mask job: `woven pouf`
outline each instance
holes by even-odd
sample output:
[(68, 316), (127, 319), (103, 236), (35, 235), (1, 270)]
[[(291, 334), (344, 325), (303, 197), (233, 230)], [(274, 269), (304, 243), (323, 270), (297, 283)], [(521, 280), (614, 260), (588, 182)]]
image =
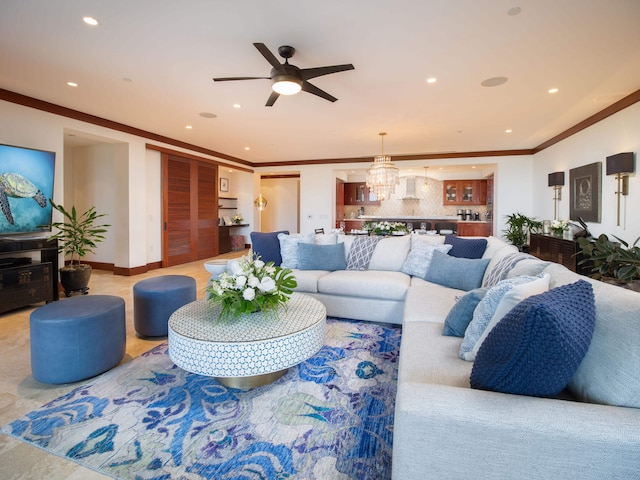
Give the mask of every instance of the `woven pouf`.
[(42, 383), (58, 384), (75, 382), (96, 376), (119, 364), (124, 355), (126, 346), (125, 303), (121, 297), (106, 295), (89, 295), (75, 297), (50, 303), (36, 309), (30, 315), (30, 332), (31, 364), (33, 377)]
[(168, 321), (171, 314), (181, 307), (196, 300), (196, 281), (192, 277), (180, 275), (165, 275), (143, 280), (136, 283), (133, 288), (134, 306), (134, 326), (138, 335), (145, 337), (166, 336), (168, 332)]

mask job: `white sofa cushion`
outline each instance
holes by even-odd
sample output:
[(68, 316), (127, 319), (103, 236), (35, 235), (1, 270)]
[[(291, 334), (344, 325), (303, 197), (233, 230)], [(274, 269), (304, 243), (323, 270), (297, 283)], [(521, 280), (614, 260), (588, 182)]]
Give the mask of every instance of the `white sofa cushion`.
[(394, 236), (383, 238), (377, 244), (369, 263), (369, 270), (379, 270), (400, 272), (410, 250), (411, 246), (411, 235), (405, 235), (403, 236)]
[[(410, 277), (400, 272), (382, 271), (365, 271), (344, 270), (340, 271), (335, 271), (318, 279), (318, 292), (323, 294), (367, 298), (374, 298), (390, 300), (404, 300), (410, 284)], [(357, 303), (357, 298), (353, 300)]]
[(411, 283), (411, 287), (408, 291), (405, 301), (404, 316), (404, 323), (415, 322), (436, 322), (441, 324), (445, 319), (447, 314), (456, 302), (456, 298), (464, 294), (464, 291), (451, 288), (433, 283), (427, 282), (417, 277), (412, 277)]
[(318, 279), (329, 274), (331, 272), (320, 270), (302, 270), (294, 269), (293, 272), (297, 282), (297, 286), (294, 290), (299, 292), (312, 293), (318, 293)]

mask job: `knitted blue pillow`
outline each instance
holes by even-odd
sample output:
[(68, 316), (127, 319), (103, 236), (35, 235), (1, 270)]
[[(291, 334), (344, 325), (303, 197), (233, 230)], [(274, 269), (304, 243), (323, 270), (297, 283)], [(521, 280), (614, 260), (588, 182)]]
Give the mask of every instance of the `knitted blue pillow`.
[(492, 330), (480, 347), (472, 370), (470, 381), (472, 388), (516, 394), (545, 397), (555, 396), (565, 388), (587, 352), (592, 337), (595, 324), (595, 304), (592, 285), (582, 279), (575, 283), (558, 287), (542, 294), (529, 297), (513, 308)]
[(460, 258), (481, 259), (487, 247), (487, 240), (484, 238), (471, 239), (461, 238), (455, 235), (446, 235), (444, 244), (452, 245), (452, 249), (447, 253), (451, 256)]
[(262, 261), (267, 262), (273, 261), (276, 266), (281, 265), (282, 261), (280, 250), (280, 243), (278, 239), (278, 234), (283, 233), (289, 234), (289, 231), (285, 230), (284, 231), (266, 232), (251, 232), (250, 235), (253, 252), (259, 255)]

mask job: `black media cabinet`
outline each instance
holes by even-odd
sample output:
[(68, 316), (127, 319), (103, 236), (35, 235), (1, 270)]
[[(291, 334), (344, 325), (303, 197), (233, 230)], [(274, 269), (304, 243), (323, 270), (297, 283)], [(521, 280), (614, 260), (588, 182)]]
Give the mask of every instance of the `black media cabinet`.
[[(58, 255), (57, 240), (48, 241), (43, 238), (0, 237), (0, 313), (35, 303), (44, 301), (48, 303), (59, 299), (58, 284)], [(28, 257), (34, 251), (40, 251), (40, 262), (26, 260), (25, 253)]]

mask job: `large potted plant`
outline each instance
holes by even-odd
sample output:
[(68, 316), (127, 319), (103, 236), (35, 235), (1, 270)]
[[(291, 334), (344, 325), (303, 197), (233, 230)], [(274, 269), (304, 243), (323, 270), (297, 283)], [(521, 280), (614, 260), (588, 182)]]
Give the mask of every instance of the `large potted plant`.
[(506, 239), (521, 251), (526, 250), (526, 246), (529, 233), (535, 233), (540, 230), (542, 226), (542, 222), (516, 212), (516, 213), (506, 216), (507, 229), (503, 231)]
[(74, 205), (70, 211), (50, 200), (51, 206), (63, 215), (64, 221), (51, 223), (51, 227), (57, 229), (57, 232), (49, 237), (50, 240), (55, 239), (59, 240), (58, 250), (69, 257), (69, 263), (60, 268), (60, 280), (67, 298), (73, 292), (88, 293), (88, 285), (91, 273), (91, 265), (79, 263), (81, 259), (89, 253), (93, 253), (97, 243), (104, 241), (104, 234), (111, 225), (107, 224), (96, 225), (96, 221), (107, 214), (98, 214), (93, 206), (79, 216)]
[(606, 234), (602, 234), (598, 237), (578, 238), (578, 243), (584, 257), (578, 264), (583, 265), (590, 265), (592, 278), (619, 285), (640, 292), (640, 248), (637, 244), (640, 240), (639, 236), (631, 246), (625, 241), (614, 235), (616, 241), (610, 240)]

